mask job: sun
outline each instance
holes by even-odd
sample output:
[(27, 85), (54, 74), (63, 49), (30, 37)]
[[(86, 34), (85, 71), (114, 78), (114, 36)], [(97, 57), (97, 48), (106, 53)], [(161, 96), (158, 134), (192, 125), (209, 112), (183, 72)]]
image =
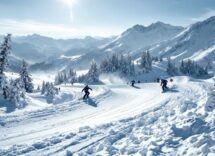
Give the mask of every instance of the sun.
[(65, 4), (70, 7), (72, 7), (75, 3), (76, 5), (77, 0), (63, 0), (64, 4)]

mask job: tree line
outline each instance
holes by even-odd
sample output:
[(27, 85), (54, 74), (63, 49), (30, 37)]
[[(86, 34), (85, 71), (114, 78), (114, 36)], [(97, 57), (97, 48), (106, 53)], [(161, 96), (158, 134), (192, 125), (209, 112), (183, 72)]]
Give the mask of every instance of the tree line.
[[(65, 70), (60, 72), (59, 71), (55, 78), (55, 84), (70, 83), (72, 84), (77, 82), (80, 83), (100, 83), (99, 78), (100, 75), (103, 74), (116, 73), (123, 77), (128, 77), (135, 76), (136, 74), (135, 64), (130, 55), (121, 55), (113, 54), (112, 56), (108, 56), (101, 61), (100, 65), (99, 65), (94, 61), (92, 61), (89, 69), (87, 73), (88, 74), (80, 75), (79, 77), (74, 69)], [(152, 69), (152, 65), (153, 57), (152, 58), (149, 52), (143, 52), (141, 58), (140, 58), (138, 67), (143, 73), (148, 72)]]
[(179, 66), (176, 65), (174, 61), (172, 61), (169, 57), (167, 64), (167, 68), (166, 70), (169, 75), (173, 76), (183, 74), (181, 75), (185, 75), (197, 77), (207, 76), (208, 74), (208, 66), (204, 67), (196, 63), (196, 62), (189, 59), (186, 61), (182, 60)]

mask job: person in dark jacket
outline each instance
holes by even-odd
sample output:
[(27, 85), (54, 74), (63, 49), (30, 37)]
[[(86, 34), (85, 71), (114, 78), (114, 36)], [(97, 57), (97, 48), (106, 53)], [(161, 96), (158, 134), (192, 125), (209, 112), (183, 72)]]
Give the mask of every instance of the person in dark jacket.
[(161, 82), (161, 84), (163, 92), (168, 89), (167, 85), (168, 81), (164, 79), (162, 79)]
[(160, 78), (157, 78), (156, 82), (157, 81), (158, 84), (160, 82)]
[(136, 80), (132, 80), (131, 82), (131, 86), (134, 87), (135, 81)]
[(84, 90), (85, 94), (83, 97), (83, 99), (89, 98), (90, 93), (89, 90), (93, 90), (87, 85), (83, 88), (82, 93)]

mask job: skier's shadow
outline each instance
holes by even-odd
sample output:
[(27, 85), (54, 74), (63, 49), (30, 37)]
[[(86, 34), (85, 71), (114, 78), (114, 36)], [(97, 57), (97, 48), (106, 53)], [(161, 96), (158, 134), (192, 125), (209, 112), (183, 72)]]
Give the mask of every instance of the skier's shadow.
[(176, 89), (171, 89), (170, 92), (175, 93), (180, 92)]
[(140, 87), (136, 86), (131, 86), (137, 89), (142, 89)]
[(87, 99), (85, 99), (84, 102), (89, 105), (95, 107), (97, 107), (97, 104), (93, 99), (89, 98)]
[(180, 91), (176, 89), (169, 89), (164, 92), (175, 93), (176, 93)]

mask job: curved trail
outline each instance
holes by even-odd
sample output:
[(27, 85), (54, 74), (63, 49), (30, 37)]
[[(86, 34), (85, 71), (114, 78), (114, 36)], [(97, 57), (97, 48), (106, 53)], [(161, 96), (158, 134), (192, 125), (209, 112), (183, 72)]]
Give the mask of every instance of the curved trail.
[[(0, 143), (0, 147), (6, 148), (10, 148), (1, 154), (31, 155), (65, 155), (66, 150), (74, 154), (82, 153), (106, 155), (114, 155), (114, 149), (118, 151), (117, 155), (122, 154), (125, 148), (133, 147), (131, 150), (127, 149), (127, 154), (137, 151), (142, 152), (141, 148), (148, 147), (153, 151), (154, 145), (157, 141), (159, 144), (155, 146), (155, 151), (161, 152), (175, 152), (174, 144), (180, 144), (186, 148), (188, 144), (182, 140), (178, 140), (183, 133), (179, 133), (172, 131), (177, 123), (185, 123), (194, 119), (199, 116), (198, 110), (204, 109), (204, 105), (208, 99), (208, 92), (210, 88), (208, 84), (202, 81), (190, 81), (185, 77), (181, 77), (177, 79), (170, 92), (163, 94), (161, 92), (159, 84), (150, 83), (146, 84), (141, 84), (138, 86), (140, 89), (124, 85), (93, 86), (92, 100), (87, 102), (80, 100), (76, 100), (81, 96), (77, 92), (74, 96), (74, 100), (53, 106), (40, 110), (27, 113), (19, 117), (14, 115), (8, 116), (8, 121), (5, 126), (0, 129), (1, 136)], [(69, 94), (72, 90), (79, 91), (81, 87), (62, 86), (62, 92)], [(174, 135), (176, 135), (175, 141), (167, 140)], [(14, 143), (21, 146), (17, 148), (11, 148)], [(162, 151), (157, 150), (162, 148)], [(178, 152), (182, 151), (179, 148)], [(161, 141), (164, 143), (159, 143)]]
[[(102, 124), (107, 123), (128, 117), (134, 116), (142, 112), (146, 109), (157, 105), (167, 98), (168, 98), (168, 94), (161, 94), (160, 87), (156, 84), (147, 84), (143, 85), (140, 85), (141, 89), (137, 89), (126, 85), (108, 86), (109, 89), (104, 92), (105, 93), (100, 94), (105, 86), (93, 86), (96, 91), (92, 96), (94, 96), (90, 102), (85, 102), (81, 100), (75, 100), (72, 102), (67, 102), (61, 106), (60, 104), (55, 107), (48, 108), (43, 110), (31, 112), (24, 115), (20, 117), (13, 117), (10, 122), (6, 123), (7, 126), (0, 129), (0, 132), (2, 135), (0, 142), (0, 147), (6, 147), (12, 144), (17, 143), (21, 144), (24, 143), (31, 143), (40, 140), (41, 138), (50, 137), (55, 135), (59, 133), (75, 131), (80, 127), (87, 126), (94, 126)], [(70, 92), (71, 87), (62, 87), (62, 92)], [(17, 122), (17, 118), (22, 118), (20, 119)]]

